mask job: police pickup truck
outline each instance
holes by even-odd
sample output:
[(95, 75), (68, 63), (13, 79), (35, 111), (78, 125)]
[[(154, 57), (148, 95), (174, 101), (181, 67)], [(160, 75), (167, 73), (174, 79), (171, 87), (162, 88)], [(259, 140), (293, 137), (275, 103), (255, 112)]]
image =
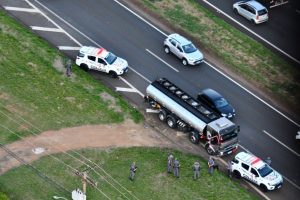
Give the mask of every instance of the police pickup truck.
[(259, 158), (251, 154), (244, 152), (239, 152), (231, 162), (232, 166), (232, 171), (234, 175), (238, 178), (242, 177), (254, 183), (259, 186), (262, 190), (266, 192), (266, 191), (273, 190), (281, 188), (281, 187), (283, 183), (283, 179), (281, 175), (262, 160)]
[(79, 51), (76, 60), (76, 64), (82, 68), (87, 70), (91, 69), (110, 74), (112, 77), (116, 77), (125, 73), (128, 71), (128, 62), (125, 60), (117, 56), (103, 48), (99, 48), (87, 46), (83, 46)]

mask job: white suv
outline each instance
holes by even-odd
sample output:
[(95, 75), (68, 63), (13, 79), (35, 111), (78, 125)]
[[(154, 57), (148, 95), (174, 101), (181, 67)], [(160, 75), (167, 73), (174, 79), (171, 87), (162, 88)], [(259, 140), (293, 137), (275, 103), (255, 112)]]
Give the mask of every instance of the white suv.
[(199, 64), (203, 62), (203, 54), (194, 46), (192, 42), (188, 40), (184, 37), (178, 34), (175, 33), (170, 35), (165, 39), (164, 44), (164, 50), (167, 54), (171, 52), (181, 60), (183, 65), (195, 65)]
[(125, 60), (117, 56), (103, 48), (100, 48), (84, 46), (79, 50), (76, 60), (76, 64), (81, 67), (87, 70), (91, 69), (107, 73), (111, 75), (112, 77), (116, 77), (125, 73), (128, 71), (128, 62)]
[(281, 175), (267, 164), (259, 158), (251, 154), (244, 152), (239, 152), (231, 162), (232, 164), (232, 170), (234, 175), (238, 178), (242, 177), (254, 183), (259, 186), (264, 191), (273, 190), (281, 188), (281, 187), (283, 183), (283, 179)]

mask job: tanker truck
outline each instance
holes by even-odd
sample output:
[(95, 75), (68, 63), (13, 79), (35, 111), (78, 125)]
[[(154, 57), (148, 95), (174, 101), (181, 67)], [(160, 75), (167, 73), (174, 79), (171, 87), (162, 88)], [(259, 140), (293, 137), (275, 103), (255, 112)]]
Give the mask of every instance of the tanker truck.
[(221, 156), (230, 154), (236, 151), (238, 147), (238, 133), (240, 128), (227, 118), (223, 117), (189, 95), (166, 78), (159, 78), (150, 84), (146, 89), (146, 93), (145, 100), (150, 104), (152, 108), (157, 109), (159, 120), (167, 123), (170, 128), (175, 128), (188, 133), (189, 139), (192, 143), (197, 144), (200, 142), (206, 150), (208, 154), (213, 155)]

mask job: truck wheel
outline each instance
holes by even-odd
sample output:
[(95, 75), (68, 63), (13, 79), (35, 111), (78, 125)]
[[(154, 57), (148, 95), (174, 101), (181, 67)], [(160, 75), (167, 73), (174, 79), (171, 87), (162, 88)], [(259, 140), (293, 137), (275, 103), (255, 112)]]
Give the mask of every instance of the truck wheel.
[(166, 120), (167, 120), (167, 123), (170, 128), (175, 128), (177, 124), (176, 125), (176, 120), (174, 116), (170, 115), (169, 115)]
[(200, 140), (199, 137), (199, 133), (195, 131), (191, 131), (189, 134), (189, 140), (194, 144), (198, 144)]
[(110, 71), (109, 74), (112, 78), (117, 78), (117, 73), (113, 71)]
[(168, 46), (164, 46), (164, 50), (166, 54), (169, 54), (170, 52), (170, 50)]
[(241, 175), (239, 171), (235, 170), (234, 169), (233, 173), (236, 178), (239, 179), (241, 178)]
[(206, 150), (209, 155), (213, 155), (214, 153), (213, 149), (209, 147), (208, 143), (205, 147)]
[(188, 64), (187, 60), (184, 58), (182, 60), (182, 64), (185, 66), (189, 65)]
[(85, 71), (89, 71), (89, 69), (87, 65), (85, 64), (81, 64), (80, 67), (81, 68)]
[(260, 186), (260, 188), (263, 192), (267, 192), (268, 191), (267, 187), (263, 184), (260, 184), (259, 188)]
[(158, 114), (159, 120), (164, 122), (165, 121), (166, 121), (167, 116), (167, 112), (166, 111), (162, 109), (163, 110), (160, 110)]

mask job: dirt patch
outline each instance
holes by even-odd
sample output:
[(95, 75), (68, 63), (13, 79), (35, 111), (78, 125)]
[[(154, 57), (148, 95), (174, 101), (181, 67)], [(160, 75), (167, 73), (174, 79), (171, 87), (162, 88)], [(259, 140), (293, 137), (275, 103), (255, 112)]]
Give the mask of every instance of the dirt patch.
[[(86, 148), (106, 148), (121, 147), (144, 146), (172, 147), (172, 143), (166, 140), (158, 133), (151, 128), (148, 127), (143, 124), (136, 124), (133, 122), (128, 120), (123, 123), (118, 125), (88, 125), (79, 127), (67, 128), (56, 131), (47, 131), (37, 136), (26, 138), (23, 140), (6, 145), (6, 147), (15, 153), (27, 162), (31, 162), (43, 156), (59, 152), (64, 152), (70, 150)], [(18, 161), (9, 155), (4, 150), (0, 150), (0, 175), (11, 169), (20, 165)], [(33, 149), (45, 149), (45, 151), (39, 154), (34, 154)]]
[(53, 66), (56, 70), (60, 72), (64, 72), (65, 70), (63, 59), (61, 57), (57, 57), (54, 59)]
[(110, 108), (116, 111), (117, 112), (122, 112), (121, 108), (116, 104), (116, 99), (108, 93), (106, 92), (102, 92), (100, 95), (101, 99), (104, 101), (109, 103), (109, 108)]
[(0, 99), (7, 100), (11, 99), (10, 98), (8, 94), (6, 93), (0, 93)]

